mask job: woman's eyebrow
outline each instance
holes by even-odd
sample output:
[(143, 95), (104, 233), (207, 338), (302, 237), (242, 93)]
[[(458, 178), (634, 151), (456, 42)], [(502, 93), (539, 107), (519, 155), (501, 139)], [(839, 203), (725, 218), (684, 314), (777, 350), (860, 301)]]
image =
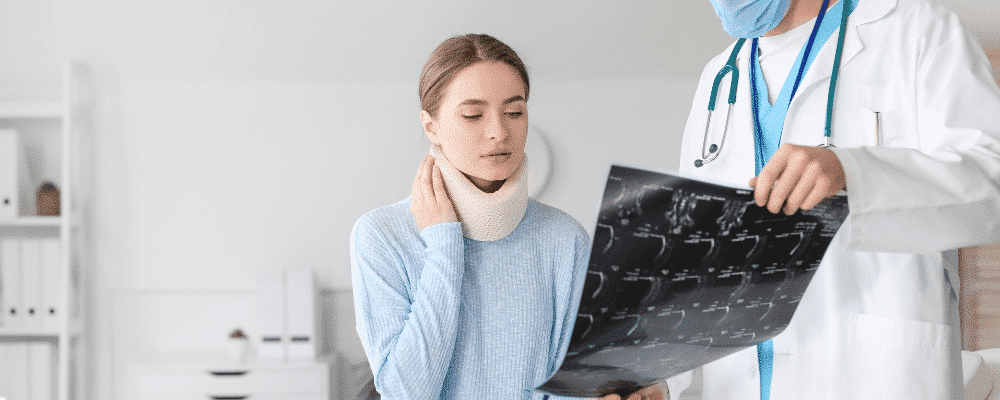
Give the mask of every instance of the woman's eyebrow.
[[(488, 105), (488, 101), (477, 99), (467, 99), (458, 104), (458, 106), (475, 105)], [(522, 95), (516, 95), (502, 101), (502, 104), (507, 104), (518, 101), (526, 101)]]
[(473, 105), (486, 105), (489, 103), (484, 100), (474, 99), (468, 99), (458, 104), (458, 106)]
[(507, 104), (518, 101), (525, 101), (524, 97), (520, 95), (516, 95), (509, 98), (503, 101), (503, 104)]

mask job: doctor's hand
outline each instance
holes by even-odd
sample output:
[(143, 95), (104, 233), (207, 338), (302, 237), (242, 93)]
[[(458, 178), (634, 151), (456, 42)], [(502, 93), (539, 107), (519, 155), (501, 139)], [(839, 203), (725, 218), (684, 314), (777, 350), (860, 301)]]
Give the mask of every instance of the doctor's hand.
[(454, 207), (444, 186), (440, 169), (435, 163), (435, 159), (430, 155), (426, 155), (421, 163), (411, 189), (411, 203), (410, 210), (414, 217), (420, 231), (432, 225), (441, 223), (458, 221)]
[(755, 189), (754, 196), (757, 206), (765, 207), (772, 213), (784, 212), (787, 216), (793, 214), (800, 209), (809, 210), (825, 198), (833, 195), (842, 190), (847, 185), (842, 164), (833, 152), (827, 148), (784, 144), (775, 153), (757, 177), (751, 179), (748, 184)]

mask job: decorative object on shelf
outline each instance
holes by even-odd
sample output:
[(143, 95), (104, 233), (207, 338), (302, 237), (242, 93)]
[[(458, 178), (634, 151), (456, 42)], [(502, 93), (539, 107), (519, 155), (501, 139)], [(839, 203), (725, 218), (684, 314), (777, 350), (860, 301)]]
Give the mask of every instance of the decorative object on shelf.
[(240, 328), (238, 328), (231, 332), (227, 341), (227, 349), (230, 355), (230, 359), (238, 363), (244, 363), (248, 361), (250, 344), (249, 340)]
[(37, 215), (42, 216), (60, 216), (60, 193), (56, 185), (50, 182), (44, 182), (37, 191), (36, 202)]
[[(61, 98), (37, 101), (0, 98), (0, 209), (0, 302), (3, 306), (0, 328), (0, 395), (11, 399), (40, 399), (63, 400), (93, 397), (82, 366), (92, 365), (91, 329), (88, 281), (93, 263), (93, 252), (86, 238), (90, 236), (90, 220), (84, 216), (92, 206), (91, 176), (94, 154), (91, 123), (93, 111), (92, 76), (87, 65), (73, 62), (63, 68)], [(73, 207), (61, 208), (60, 199), (72, 200)], [(16, 356), (1, 354), (13, 346), (20, 354)], [(15, 316), (10, 316), (11, 304), (17, 307)], [(14, 384), (13, 394), (7, 389)], [(57, 218), (35, 216), (61, 216)]]

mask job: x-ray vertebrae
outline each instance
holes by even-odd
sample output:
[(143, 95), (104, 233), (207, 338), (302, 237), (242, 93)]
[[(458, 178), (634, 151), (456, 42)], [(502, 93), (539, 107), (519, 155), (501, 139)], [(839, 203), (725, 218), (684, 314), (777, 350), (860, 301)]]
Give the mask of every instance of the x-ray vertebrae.
[(774, 337), (787, 326), (827, 248), (847, 214), (847, 198), (840, 196), (828, 198), (812, 209), (789, 216), (774, 214), (754, 204), (751, 191), (707, 183), (662, 173), (612, 165), (606, 186), (594, 239), (587, 277), (569, 350), (560, 370), (539, 389), (558, 395), (593, 397), (614, 393), (624, 393), (699, 366)]

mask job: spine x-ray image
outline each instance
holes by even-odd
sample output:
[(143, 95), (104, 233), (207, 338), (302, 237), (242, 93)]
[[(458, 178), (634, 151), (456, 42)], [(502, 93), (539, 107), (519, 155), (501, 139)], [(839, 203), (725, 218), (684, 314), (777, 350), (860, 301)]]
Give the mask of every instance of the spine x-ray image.
[(672, 175), (615, 165), (610, 170), (597, 223), (586, 281), (569, 349), (561, 368), (539, 390), (559, 395), (597, 397), (612, 393), (624, 393), (697, 367), (776, 336), (785, 329), (831, 241), (849, 211), (845, 196), (829, 197), (812, 209), (791, 215), (773, 214), (755, 204), (750, 190), (717, 185)]

